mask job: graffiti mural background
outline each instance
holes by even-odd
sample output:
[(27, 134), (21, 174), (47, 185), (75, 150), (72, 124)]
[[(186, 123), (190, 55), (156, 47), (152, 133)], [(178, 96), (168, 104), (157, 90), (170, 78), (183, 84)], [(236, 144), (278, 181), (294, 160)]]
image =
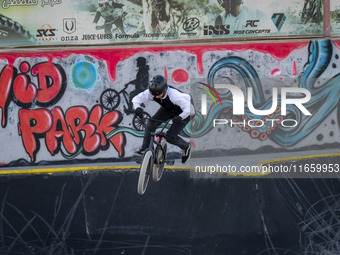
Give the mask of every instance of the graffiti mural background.
[[(337, 84), (338, 80), (340, 60), (339, 41), (321, 40), (315, 41), (281, 42), (271, 43), (194, 45), (91, 49), (71, 49), (61, 50), (0, 53), (0, 107), (1, 111), (0, 146), (0, 161), (3, 166), (16, 166), (24, 164), (67, 164), (83, 162), (125, 161), (131, 159), (133, 153), (141, 144), (143, 131), (136, 118), (130, 113), (130, 101), (133, 96), (147, 87), (147, 82), (153, 75), (164, 74), (169, 83), (182, 91), (194, 94), (202, 91), (197, 89), (198, 82), (205, 83), (212, 87), (217, 79), (226, 79), (243, 91), (248, 87), (252, 87), (257, 96), (254, 104), (257, 108), (266, 109), (270, 108), (273, 87), (305, 88), (311, 92), (311, 99), (304, 106), (311, 112), (312, 116), (305, 116), (292, 106), (287, 108), (288, 114), (298, 120), (298, 125), (291, 128), (284, 128), (279, 125), (272, 126), (268, 125), (258, 129), (250, 127), (220, 128), (213, 129), (211, 119), (216, 118), (225, 118), (232, 105), (230, 94), (221, 94), (221, 104), (211, 104), (207, 116), (202, 115), (200, 102), (196, 102), (197, 114), (181, 135), (194, 144), (194, 155), (201, 155), (209, 151), (220, 151), (221, 155), (242, 154), (267, 151), (298, 150), (332, 147), (339, 135), (338, 107), (339, 93)], [(151, 114), (158, 108), (154, 103), (146, 104), (145, 110)], [(256, 118), (246, 109), (247, 118)], [(280, 112), (276, 111), (272, 117), (281, 118)], [(176, 148), (170, 147), (170, 152), (177, 153)]]

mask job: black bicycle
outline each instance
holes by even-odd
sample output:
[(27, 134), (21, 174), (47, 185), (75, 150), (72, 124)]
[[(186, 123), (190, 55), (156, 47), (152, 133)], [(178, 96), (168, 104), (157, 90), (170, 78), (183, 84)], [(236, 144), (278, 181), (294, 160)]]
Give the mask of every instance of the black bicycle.
[[(145, 192), (148, 185), (151, 174), (154, 181), (157, 182), (160, 180), (164, 172), (164, 165), (166, 164), (170, 165), (174, 165), (174, 160), (167, 159), (167, 143), (165, 139), (165, 135), (164, 130), (169, 123), (170, 119), (166, 121), (162, 128), (159, 132), (151, 132), (151, 140), (149, 146), (145, 151), (142, 157), (141, 161), (136, 161), (141, 164), (140, 168), (140, 172), (138, 182), (137, 190), (138, 194), (143, 195)], [(149, 120), (164, 122), (159, 120), (149, 118)]]
[[(103, 91), (100, 97), (100, 102), (103, 108), (109, 111), (113, 111), (114, 110), (120, 105), (121, 101), (121, 97), (125, 100), (126, 106), (124, 104), (124, 112), (128, 115), (135, 113), (132, 109), (132, 104), (129, 99), (129, 95), (127, 91), (126, 90), (129, 84), (125, 84), (123, 89), (119, 91), (119, 92), (115, 90), (110, 88)], [(144, 131), (144, 127), (146, 123), (147, 120), (151, 118), (151, 117), (148, 113), (144, 112), (143, 113), (143, 118), (136, 116), (133, 117), (132, 124), (134, 128), (135, 129), (139, 131)]]

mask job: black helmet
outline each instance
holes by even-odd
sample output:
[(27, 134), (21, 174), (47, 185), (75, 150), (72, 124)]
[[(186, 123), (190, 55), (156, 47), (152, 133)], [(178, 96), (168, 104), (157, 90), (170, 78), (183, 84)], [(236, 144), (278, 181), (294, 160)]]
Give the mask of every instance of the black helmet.
[(155, 75), (150, 82), (149, 86), (149, 90), (150, 92), (153, 96), (157, 96), (161, 94), (166, 91), (167, 87), (168, 87), (166, 79), (161, 75)]

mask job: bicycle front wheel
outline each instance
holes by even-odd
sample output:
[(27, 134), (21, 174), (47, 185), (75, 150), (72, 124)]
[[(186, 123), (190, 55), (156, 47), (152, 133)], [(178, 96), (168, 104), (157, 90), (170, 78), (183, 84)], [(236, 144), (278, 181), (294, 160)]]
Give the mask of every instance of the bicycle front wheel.
[(118, 107), (118, 106), (120, 103), (120, 98), (119, 94), (116, 90), (112, 89), (107, 89), (101, 94), (100, 101), (100, 102), (104, 109), (111, 111)]
[(143, 117), (141, 118), (138, 116), (134, 116), (132, 122), (133, 127), (138, 131), (144, 131), (147, 124), (147, 123), (151, 117), (148, 113), (144, 112), (143, 115)]
[(166, 140), (162, 140), (160, 146), (157, 146), (155, 156), (155, 163), (154, 163), (152, 176), (154, 181), (157, 182), (161, 179), (162, 176), (164, 171), (164, 167), (166, 159), (167, 148), (167, 144)]
[(137, 190), (138, 194), (142, 195), (145, 193), (147, 186), (149, 182), (150, 177), (153, 166), (153, 161), (154, 161), (152, 153), (153, 152), (149, 150), (144, 154), (140, 169), (139, 177), (138, 181), (138, 185)]

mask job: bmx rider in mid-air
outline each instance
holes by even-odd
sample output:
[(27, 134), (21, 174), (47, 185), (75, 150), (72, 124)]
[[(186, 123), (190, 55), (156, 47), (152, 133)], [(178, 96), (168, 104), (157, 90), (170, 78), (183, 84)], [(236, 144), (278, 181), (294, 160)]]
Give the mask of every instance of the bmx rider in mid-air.
[(182, 92), (170, 86), (168, 86), (167, 81), (164, 76), (156, 75), (151, 79), (148, 89), (140, 93), (133, 98), (132, 101), (136, 116), (142, 117), (144, 112), (140, 104), (150, 101), (155, 101), (161, 106), (148, 122), (146, 126), (143, 142), (139, 150), (133, 154), (137, 156), (142, 156), (144, 152), (148, 147), (150, 143), (151, 137), (150, 133), (155, 131), (158, 126), (162, 123), (172, 118), (172, 124), (165, 136), (166, 141), (179, 147), (182, 149), (182, 164), (186, 163), (190, 158), (191, 154), (191, 144), (180, 137), (179, 134), (184, 128), (195, 114), (195, 109), (190, 95)]

